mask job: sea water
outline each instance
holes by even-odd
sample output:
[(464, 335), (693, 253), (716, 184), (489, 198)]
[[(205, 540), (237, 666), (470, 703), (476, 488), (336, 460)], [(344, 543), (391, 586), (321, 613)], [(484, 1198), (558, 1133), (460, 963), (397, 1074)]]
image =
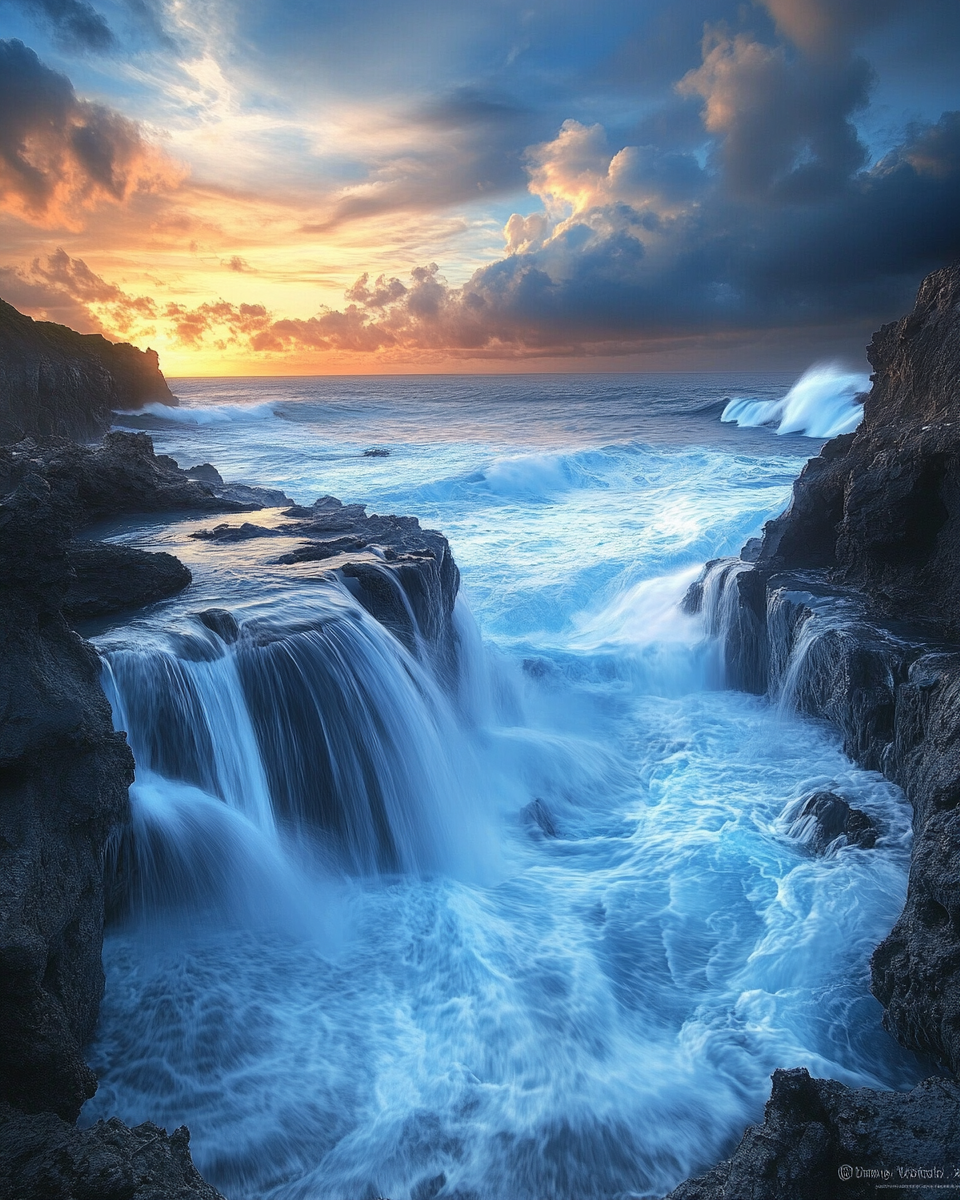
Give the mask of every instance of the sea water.
[[(825, 434), (860, 417), (848, 372), (822, 370), (813, 382), (772, 375), (440, 377), (175, 381), (182, 408), (118, 416), (122, 428), (144, 428), (184, 466), (211, 460), (228, 479), (282, 488), (301, 504), (327, 493), (383, 513), (413, 514), (448, 536), (463, 578), (456, 616), (462, 668), (456, 685), (441, 683), (322, 573), (277, 565), (268, 539), (218, 546), (188, 537), (213, 519), (117, 523), (111, 538), (180, 554), (195, 574), (185, 594), (96, 633), (118, 726), (128, 730), (139, 768), (132, 794), (134, 837), (113, 852), (129, 898), (105, 940), (106, 994), (92, 1059), (101, 1087), (84, 1114), (189, 1126), (196, 1164), (231, 1199), (568, 1200), (657, 1196), (731, 1150), (746, 1123), (760, 1119), (773, 1068), (798, 1066), (855, 1085), (908, 1088), (918, 1067), (880, 1028), (880, 1008), (869, 992), (869, 956), (902, 907), (909, 856), (910, 812), (897, 788), (849, 763), (829, 727), (797, 718), (770, 700), (724, 689), (719, 654), (700, 618), (682, 615), (678, 602), (706, 559), (733, 553), (788, 501), (792, 480)], [(882, 832), (874, 850), (838, 844), (818, 859), (791, 835), (791, 815), (800, 797), (828, 787), (871, 815)], [(193, 615), (211, 605), (231, 610), (244, 633), (227, 645)]]

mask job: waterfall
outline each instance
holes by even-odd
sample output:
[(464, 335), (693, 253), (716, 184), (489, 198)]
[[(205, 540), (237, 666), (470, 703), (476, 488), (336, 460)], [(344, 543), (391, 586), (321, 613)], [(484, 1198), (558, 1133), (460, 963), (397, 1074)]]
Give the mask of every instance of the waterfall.
[[(118, 728), (126, 729), (137, 764), (131, 832), (114, 854), (118, 885), (142, 906), (196, 903), (206, 897), (229, 909), (252, 876), (283, 875), (294, 845), (307, 846), (333, 871), (355, 876), (469, 871), (479, 852), (482, 820), (472, 781), (470, 746), (454, 704), (430, 672), (343, 591), (325, 588), (312, 602), (280, 617), (248, 619), (228, 641), (199, 622), (155, 638), (147, 645), (128, 645), (104, 652), (103, 678)], [(460, 629), (469, 629), (469, 613), (458, 615)]]

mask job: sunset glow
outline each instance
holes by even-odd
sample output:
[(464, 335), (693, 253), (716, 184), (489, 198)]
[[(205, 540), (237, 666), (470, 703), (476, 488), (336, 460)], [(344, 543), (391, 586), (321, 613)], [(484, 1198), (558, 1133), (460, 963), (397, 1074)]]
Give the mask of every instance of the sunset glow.
[(3, 6), (0, 154), (0, 295), (30, 315), (154, 347), (169, 375), (702, 368), (803, 365), (816, 354), (858, 355), (872, 328), (900, 312), (923, 273), (960, 253), (960, 112), (955, 5), (774, 0), (745, 7), (719, 0), (576, 5), (557, 0), (529, 10), (493, 3), (456, 10), (430, 0), (354, 6), (156, 3), (31, 2)]

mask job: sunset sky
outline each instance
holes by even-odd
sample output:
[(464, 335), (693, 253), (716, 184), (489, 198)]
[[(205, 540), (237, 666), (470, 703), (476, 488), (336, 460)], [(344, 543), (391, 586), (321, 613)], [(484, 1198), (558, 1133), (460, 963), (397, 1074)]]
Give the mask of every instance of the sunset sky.
[(0, 296), (32, 315), (156, 348), (168, 375), (356, 372), (792, 368), (829, 356), (859, 357), (872, 329), (906, 309), (923, 273), (960, 255), (960, 4), (955, 0), (543, 0), (534, 3), (365, 0), (0, 0)]

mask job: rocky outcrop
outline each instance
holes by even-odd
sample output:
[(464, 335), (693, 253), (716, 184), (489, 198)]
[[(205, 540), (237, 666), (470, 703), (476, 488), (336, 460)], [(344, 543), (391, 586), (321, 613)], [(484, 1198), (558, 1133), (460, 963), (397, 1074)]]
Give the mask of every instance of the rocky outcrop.
[(828, 791), (818, 791), (802, 801), (798, 807), (790, 829), (790, 835), (808, 847), (813, 854), (824, 855), (836, 844), (845, 843), (867, 849), (875, 847), (877, 836), (877, 827), (865, 812), (851, 807), (843, 797)]
[(250, 511), (292, 503), (281, 491), (192, 479), (177, 467), (174, 460), (155, 454), (151, 438), (146, 433), (110, 432), (96, 446), (80, 445), (65, 438), (27, 439), (11, 446), (0, 446), (0, 494), (10, 491), (28, 477), (41, 477), (60, 503), (66, 506), (75, 529), (118, 515), (173, 512), (217, 513)]
[[(892, 932), (875, 951), (871, 965), (873, 991), (884, 1007), (883, 1025), (904, 1045), (960, 1074), (960, 645), (960, 372), (960, 264), (934, 273), (923, 282), (913, 314), (880, 330), (867, 350), (876, 373), (859, 430), (829, 441), (796, 480), (791, 504), (739, 558), (711, 563), (685, 599), (687, 611), (702, 611), (721, 642), (728, 685), (771, 695), (799, 711), (832, 722), (852, 759), (900, 784), (913, 806), (915, 835), (906, 905)], [(828, 1098), (827, 1117), (813, 1122), (786, 1118), (776, 1076), (765, 1125), (748, 1132), (733, 1159), (674, 1192), (675, 1200), (762, 1195), (856, 1196), (852, 1182), (833, 1183), (835, 1163), (856, 1163), (840, 1117), (850, 1104), (878, 1159), (910, 1111), (913, 1131), (936, 1130), (927, 1164), (939, 1163), (936, 1144), (960, 1161), (960, 1098), (954, 1084), (931, 1080), (911, 1094), (911, 1110), (897, 1094), (875, 1093), (867, 1108), (841, 1084), (809, 1081), (799, 1090), (809, 1111)], [(824, 844), (841, 816), (850, 839), (850, 817), (832, 803), (806, 813), (805, 833)], [(803, 1192), (801, 1179), (811, 1146), (821, 1175), (828, 1190)], [(779, 1183), (771, 1183), (774, 1160), (795, 1163)], [(894, 1166), (910, 1161), (895, 1147), (889, 1153)], [(871, 837), (855, 820), (853, 837)], [(949, 1129), (937, 1122), (951, 1110)]]
[(148, 1122), (131, 1129), (115, 1118), (81, 1131), (50, 1113), (30, 1118), (10, 1107), (0, 1103), (0, 1200), (223, 1200), (219, 1192), (201, 1178), (189, 1155), (189, 1132), (184, 1126), (168, 1136), (164, 1130)]
[(69, 1126), (97, 1083), (83, 1056), (83, 1046), (93, 1033), (104, 985), (101, 957), (105, 902), (103, 877), (105, 848), (126, 824), (134, 763), (123, 733), (114, 733), (111, 712), (101, 687), (98, 655), (66, 623), (146, 604), (185, 587), (191, 574), (175, 557), (73, 538), (78, 530), (102, 518), (137, 512), (237, 512), (290, 501), (280, 493), (243, 488), (240, 499), (228, 483), (194, 480), (156, 458), (148, 436), (111, 433), (98, 447), (80, 446), (60, 438), (23, 441), (0, 451), (0, 828), (0, 1197), (216, 1197), (191, 1168), (184, 1130), (170, 1138), (150, 1125), (130, 1131), (116, 1121), (81, 1133)]
[(152, 553), (130, 547), (99, 542), (74, 541), (67, 552), (71, 576), (63, 606), (64, 615), (73, 623), (136, 609), (178, 593), (192, 581), (192, 573), (174, 556), (167, 553)]
[(82, 439), (100, 435), (110, 426), (111, 410), (140, 408), (149, 402), (177, 405), (160, 371), (156, 351), (142, 351), (126, 343), (114, 344), (99, 335), (83, 335), (58, 324), (34, 321), (0, 299), (0, 441), (16, 441), (28, 436), (57, 435)]
[(224, 523), (194, 532), (191, 537), (218, 544), (230, 544), (257, 538), (298, 538), (298, 546), (278, 556), (275, 562), (293, 569), (323, 564), (323, 571), (338, 579), (376, 620), (388, 628), (415, 657), (428, 659), (442, 678), (451, 679), (456, 669), (457, 644), (452, 617), (461, 578), (446, 538), (437, 531), (422, 529), (416, 517), (367, 514), (363, 505), (345, 505), (332, 496), (323, 496), (310, 507), (292, 506), (283, 513), (287, 520), (270, 528), (246, 522), (236, 524)]
[(72, 527), (70, 507), (39, 475), (30, 475), (0, 503), (0, 727), (0, 1029), (0, 1097), (28, 1112), (50, 1111), (75, 1119), (84, 1100), (94, 1093), (95, 1081), (81, 1053), (93, 1029), (104, 984), (100, 958), (104, 912), (102, 866), (104, 842), (127, 815), (127, 788), (133, 777), (133, 760), (122, 734), (113, 732), (111, 713), (99, 683), (97, 654), (69, 628), (60, 611), (69, 580), (66, 546)]
[(860, 589), (878, 615), (927, 623), (941, 635), (960, 638), (960, 591), (954, 585), (960, 571), (960, 264), (931, 274), (921, 286), (913, 314), (881, 328), (866, 351), (875, 370), (873, 387), (865, 402), (863, 422), (857, 432), (834, 439), (807, 465), (796, 483), (790, 509), (765, 529), (757, 566), (766, 571), (816, 567), (828, 568), (832, 579)]
[(880, 1183), (924, 1200), (944, 1195), (951, 1188), (960, 1138), (960, 1086), (950, 1080), (929, 1079), (907, 1094), (850, 1088), (834, 1081), (811, 1078), (805, 1069), (776, 1070), (763, 1124), (748, 1128), (734, 1154), (699, 1178), (686, 1181), (669, 1195), (672, 1200), (875, 1200)]

